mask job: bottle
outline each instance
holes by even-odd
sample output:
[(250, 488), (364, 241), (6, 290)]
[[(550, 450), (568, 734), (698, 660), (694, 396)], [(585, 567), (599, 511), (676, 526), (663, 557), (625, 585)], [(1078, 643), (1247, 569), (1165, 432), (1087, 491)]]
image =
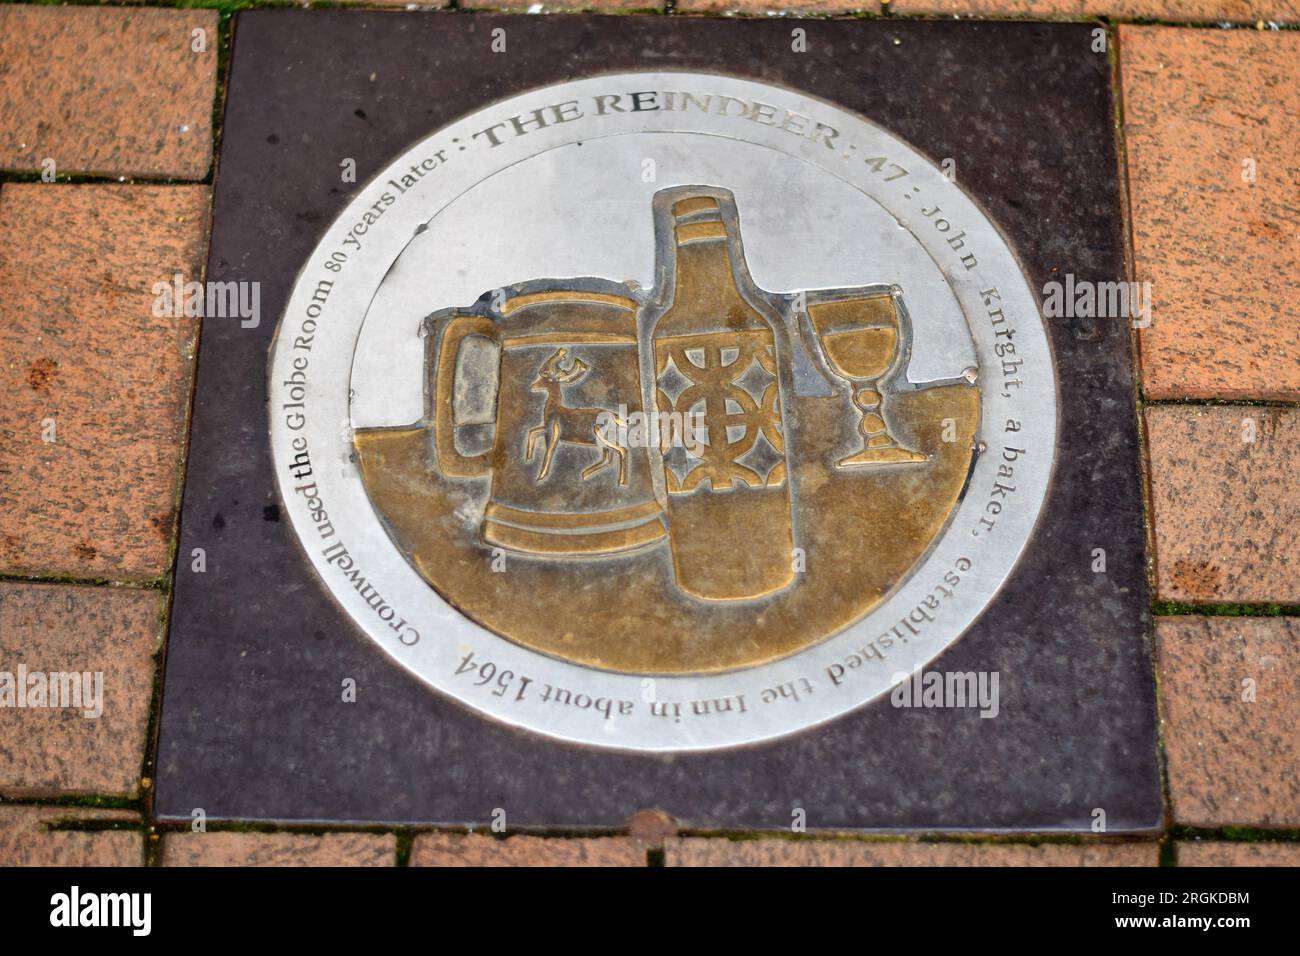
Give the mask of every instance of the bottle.
[(780, 319), (758, 294), (744, 261), (735, 206), (726, 190), (699, 187), (663, 189), (655, 198), (657, 270), (661, 299), (649, 323), (653, 362), (653, 408), (674, 414), (678, 430), (661, 429), (660, 463), (676, 583), (687, 594), (706, 600), (744, 600), (762, 597), (787, 587), (795, 577), (791, 487), (786, 457), (785, 394), (790, 388), (788, 337)]

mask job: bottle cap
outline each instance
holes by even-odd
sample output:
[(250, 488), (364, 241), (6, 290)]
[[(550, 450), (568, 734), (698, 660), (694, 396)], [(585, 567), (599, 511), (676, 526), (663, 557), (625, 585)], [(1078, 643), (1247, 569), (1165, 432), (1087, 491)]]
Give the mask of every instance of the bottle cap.
[(699, 196), (681, 200), (675, 203), (672, 208), (674, 217), (680, 222), (689, 220), (694, 221), (716, 219), (720, 219), (720, 207), (716, 198), (708, 196)]

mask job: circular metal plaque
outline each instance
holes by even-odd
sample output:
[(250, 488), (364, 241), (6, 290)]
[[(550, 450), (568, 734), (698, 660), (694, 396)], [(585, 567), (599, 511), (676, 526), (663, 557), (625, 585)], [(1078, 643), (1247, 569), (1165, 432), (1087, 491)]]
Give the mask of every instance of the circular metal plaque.
[(989, 603), (1020, 556), (1044, 501), (1055, 454), (1057, 406), (1053, 359), (1035, 298), (1001, 233), (949, 177), (909, 146), (865, 119), (792, 90), (714, 74), (650, 72), (598, 76), (531, 91), (465, 117), (409, 149), (360, 191), (307, 260), (288, 303), (270, 357), (270, 433), (279, 488), (295, 532), (328, 591), (386, 652), (433, 687), (496, 719), (569, 741), (630, 750), (668, 751), (728, 747), (788, 734), (836, 717), (878, 696), (954, 642)]

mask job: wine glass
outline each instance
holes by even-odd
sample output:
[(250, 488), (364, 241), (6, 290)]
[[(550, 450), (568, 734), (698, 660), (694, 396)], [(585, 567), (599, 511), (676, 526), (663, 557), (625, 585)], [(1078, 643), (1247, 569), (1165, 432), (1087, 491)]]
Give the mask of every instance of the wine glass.
[(817, 352), (830, 373), (850, 385), (852, 400), (862, 416), (858, 428), (863, 440), (864, 448), (836, 462), (838, 468), (925, 462), (929, 456), (902, 446), (890, 433), (882, 412), (883, 396), (878, 388), (881, 381), (898, 371), (910, 351), (910, 329), (901, 300), (901, 289), (895, 285), (878, 285), (851, 289), (816, 291), (805, 294), (806, 312)]

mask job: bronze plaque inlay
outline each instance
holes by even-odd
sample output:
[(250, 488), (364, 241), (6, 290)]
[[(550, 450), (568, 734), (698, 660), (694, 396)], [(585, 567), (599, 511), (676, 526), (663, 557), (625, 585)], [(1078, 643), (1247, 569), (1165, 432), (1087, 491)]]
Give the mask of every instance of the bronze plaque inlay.
[[(739, 210), (725, 188), (692, 186), (660, 190), (646, 214), (654, 216), (660, 282), (652, 294), (606, 279), (547, 280), (523, 276), (517, 285), (486, 293), (474, 306), (435, 313), (426, 320), (426, 415), (410, 427), (357, 429), (354, 438), (366, 491), (394, 541), (429, 584), (469, 618), (519, 644), (568, 661), (637, 675), (707, 673), (755, 665), (798, 652), (865, 616), (918, 565), (954, 511), (971, 469), (980, 414), (979, 391), (966, 380), (911, 389), (904, 378), (912, 337), (902, 288), (880, 285), (774, 295), (755, 286), (745, 262)], [(796, 387), (795, 363), (822, 383), (817, 395)]]

